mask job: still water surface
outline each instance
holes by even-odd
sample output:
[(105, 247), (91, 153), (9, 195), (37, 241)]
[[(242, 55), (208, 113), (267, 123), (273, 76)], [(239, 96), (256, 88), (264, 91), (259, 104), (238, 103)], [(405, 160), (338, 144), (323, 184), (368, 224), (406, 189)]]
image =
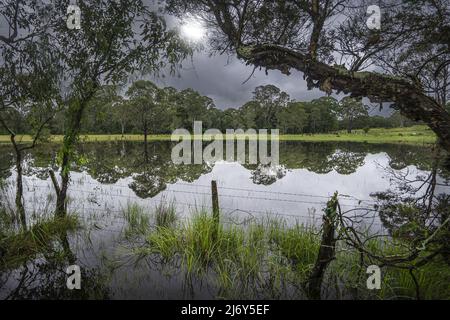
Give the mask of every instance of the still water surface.
[[(268, 216), (277, 216), (287, 221), (320, 225), (323, 207), (334, 192), (339, 191), (342, 209), (352, 214), (364, 209), (374, 207), (376, 200), (373, 195), (377, 192), (398, 192), (394, 177), (401, 175), (408, 178), (425, 177), (430, 173), (432, 163), (430, 150), (421, 146), (317, 143), (280, 142), (280, 165), (276, 167), (266, 167), (259, 165), (244, 165), (229, 162), (205, 163), (201, 165), (174, 165), (171, 161), (171, 149), (173, 145), (169, 142), (156, 142), (146, 145), (134, 142), (83, 143), (77, 150), (78, 160), (71, 174), (69, 211), (77, 214), (86, 225), (84, 231), (68, 235), (68, 241), (76, 263), (91, 271), (93, 287), (97, 283), (103, 283), (104, 287), (98, 288), (99, 294), (114, 298), (210, 298), (216, 295), (211, 289), (198, 283), (187, 286), (181, 274), (171, 272), (171, 276), (164, 275), (168, 272), (142, 263), (135, 264), (127, 251), (128, 245), (122, 236), (125, 224), (122, 210), (132, 203), (141, 205), (150, 213), (159, 203), (175, 203), (179, 218), (187, 218), (199, 208), (210, 209), (211, 203), (210, 183), (215, 179), (218, 184), (221, 218), (225, 223), (238, 224)], [(30, 225), (38, 215), (52, 213), (55, 201), (53, 188), (47, 173), (49, 168), (57, 169), (58, 146), (46, 145), (34, 150), (26, 156), (24, 184), (25, 188), (25, 201)], [(2, 200), (12, 199), (15, 179), (13, 155), (8, 146), (0, 146), (0, 156), (1, 178), (9, 184)], [(26, 267), (31, 274), (38, 272), (43, 278), (28, 286), (37, 289), (28, 294), (32, 297), (45, 295), (39, 287), (62, 281), (53, 274), (54, 270), (42, 261), (42, 266), (36, 261)], [(24, 267), (1, 275), (0, 299), (15, 293), (22, 297), (26, 294), (17, 290)], [(377, 216), (373, 216), (364, 223), (376, 230), (384, 228)], [(448, 192), (448, 187), (438, 186), (437, 192)], [(439, 177), (439, 181), (445, 182), (445, 177)]]

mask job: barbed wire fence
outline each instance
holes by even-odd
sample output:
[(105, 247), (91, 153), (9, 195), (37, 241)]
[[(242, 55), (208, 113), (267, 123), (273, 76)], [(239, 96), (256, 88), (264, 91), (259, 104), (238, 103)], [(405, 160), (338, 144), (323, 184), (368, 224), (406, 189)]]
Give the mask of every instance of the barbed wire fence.
[[(102, 184), (98, 182), (84, 181), (71, 184), (69, 191), (70, 200), (67, 208), (69, 212), (82, 213), (84, 218), (102, 218), (105, 223), (123, 222), (126, 206), (134, 203), (143, 205), (143, 209), (153, 211), (157, 206), (173, 204), (176, 208), (179, 214), (186, 216), (190, 213), (202, 210), (210, 212), (214, 210), (210, 185), (179, 182), (165, 186), (155, 196), (148, 198), (137, 196), (134, 190), (129, 185), (121, 184)], [(281, 192), (270, 190), (262, 190), (224, 186), (219, 186), (218, 199), (219, 204), (236, 201), (237, 206), (223, 205), (219, 206), (221, 222), (225, 224), (244, 225), (252, 221), (274, 218), (307, 224), (318, 225), (322, 222), (323, 210), (331, 196), (304, 193), (288, 192)], [(385, 229), (378, 219), (377, 210), (377, 202), (372, 199), (361, 199), (350, 195), (340, 194), (339, 200), (345, 214), (351, 216), (355, 223), (362, 223), (369, 228)], [(26, 180), (25, 187), (29, 194), (40, 195), (40, 199), (36, 197), (26, 204), (26, 210), (35, 212), (43, 208), (50, 209), (52, 202), (53, 187), (49, 181), (31, 178)], [(246, 201), (266, 207), (264, 203), (275, 205), (275, 209), (263, 209), (245, 208), (242, 204)], [(282, 204), (287, 204), (291, 207), (298, 205), (300, 212), (290, 213), (280, 209)], [(110, 205), (109, 200), (115, 201), (122, 206)], [(46, 197), (43, 190), (48, 190)], [(116, 199), (122, 199), (127, 200), (121, 202)], [(76, 197), (83, 194), (84, 198)], [(203, 201), (198, 201), (201, 196)], [(179, 197), (185, 197), (181, 201)]]

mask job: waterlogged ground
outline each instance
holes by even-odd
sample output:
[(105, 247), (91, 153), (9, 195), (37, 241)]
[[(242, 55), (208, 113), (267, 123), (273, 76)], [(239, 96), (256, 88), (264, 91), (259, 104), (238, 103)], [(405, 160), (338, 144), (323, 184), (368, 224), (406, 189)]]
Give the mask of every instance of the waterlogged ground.
[[(77, 297), (102, 298), (182, 299), (187, 298), (202, 299), (235, 296), (224, 293), (214, 271), (202, 276), (187, 276), (182, 258), (168, 261), (154, 254), (141, 256), (138, 249), (145, 247), (147, 235), (133, 230), (125, 213), (133, 206), (138, 206), (152, 226), (154, 222), (154, 211), (159, 206), (174, 205), (178, 223), (182, 224), (199, 211), (211, 211), (211, 180), (217, 180), (222, 221), (225, 227), (243, 227), (268, 219), (283, 220), (289, 227), (298, 224), (320, 227), (322, 211), (330, 197), (337, 191), (340, 195), (341, 208), (349, 215), (359, 216), (363, 212), (367, 215), (360, 222), (373, 232), (385, 232), (382, 220), (375, 214), (376, 192), (401, 192), (396, 183), (398, 176), (419, 182), (430, 173), (432, 163), (430, 150), (419, 146), (282, 142), (280, 146), (280, 166), (274, 167), (222, 162), (176, 166), (170, 161), (172, 144), (168, 142), (152, 142), (147, 145), (137, 142), (84, 143), (77, 151), (77, 162), (71, 175), (69, 213), (78, 217), (81, 227), (58, 236), (57, 241), (61, 257), (38, 254), (30, 261), (20, 261), (17, 266), (0, 271), (0, 298)], [(51, 216), (55, 200), (53, 188), (48, 175), (48, 168), (57, 169), (57, 145), (45, 145), (34, 150), (26, 156), (25, 199), (29, 226)], [(5, 186), (1, 202), (12, 207), (15, 176), (12, 153), (9, 146), (0, 146), (0, 165)], [(64, 269), (70, 264), (79, 264), (83, 272), (83, 290), (75, 293), (66, 290)], [(254, 298), (303, 298), (292, 281), (281, 290), (255, 292)], [(445, 186), (446, 178), (439, 176), (437, 193), (448, 193), (450, 189)]]

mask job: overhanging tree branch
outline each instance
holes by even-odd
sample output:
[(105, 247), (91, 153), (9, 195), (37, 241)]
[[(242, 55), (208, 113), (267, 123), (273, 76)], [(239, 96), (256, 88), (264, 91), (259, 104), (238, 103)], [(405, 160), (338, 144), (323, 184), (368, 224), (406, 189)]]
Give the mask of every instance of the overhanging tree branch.
[(354, 72), (342, 67), (331, 66), (316, 60), (309, 55), (276, 45), (269, 45), (243, 46), (236, 49), (238, 57), (247, 63), (270, 70), (279, 70), (283, 73), (289, 75), (291, 68), (303, 72), (309, 89), (318, 88), (330, 95), (333, 90), (357, 97), (366, 97), (375, 102), (393, 102), (404, 114), (413, 119), (425, 121), (440, 139), (441, 143), (446, 150), (450, 152), (450, 114), (443, 109), (439, 104), (430, 97), (424, 94), (420, 88), (404, 79), (380, 74), (373, 72)]

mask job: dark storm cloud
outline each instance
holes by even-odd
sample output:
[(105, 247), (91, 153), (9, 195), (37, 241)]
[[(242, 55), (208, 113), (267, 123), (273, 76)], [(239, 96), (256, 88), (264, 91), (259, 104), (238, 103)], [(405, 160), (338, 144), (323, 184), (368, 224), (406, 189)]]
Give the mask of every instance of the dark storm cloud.
[[(269, 71), (267, 76), (265, 70), (255, 70), (254, 74), (249, 78), (253, 71), (253, 66), (247, 66), (241, 61), (234, 56), (230, 57), (226, 55), (214, 56), (209, 55), (208, 49), (195, 53), (192, 61), (184, 63), (183, 69), (179, 71), (179, 76), (167, 76), (164, 78), (152, 79), (161, 86), (172, 86), (180, 90), (188, 88), (192, 88), (200, 93), (213, 99), (217, 107), (222, 109), (239, 107), (251, 100), (254, 89), (258, 86), (271, 84), (276, 86), (289, 94), (291, 98), (300, 101), (308, 101), (322, 97), (326, 94), (317, 89), (308, 90), (306, 82), (303, 78), (303, 73), (291, 70), (292, 74), (288, 76), (278, 71)], [(381, 114), (388, 115), (393, 111), (385, 107), (381, 113), (377, 107), (365, 99), (364, 103), (371, 105), (371, 115)], [(180, 25), (180, 21), (176, 18), (169, 15), (164, 15), (169, 27), (176, 28)], [(337, 96), (333, 94), (334, 98), (341, 99), (344, 95)]]
[[(153, 79), (159, 86), (172, 86), (179, 90), (183, 90), (188, 88), (192, 88), (200, 93), (213, 99), (217, 107), (221, 109), (233, 108), (237, 108), (251, 100), (254, 89), (258, 86), (271, 84), (278, 87), (290, 95), (291, 99), (299, 101), (310, 101), (325, 96), (325, 93), (317, 89), (308, 90), (306, 82), (303, 78), (303, 73), (291, 70), (292, 74), (288, 76), (274, 70), (269, 71), (267, 76), (264, 69), (262, 70), (257, 69), (252, 76), (253, 66), (247, 66), (235, 57), (224, 55), (210, 57), (209, 52), (206, 50), (201, 52), (196, 52), (192, 60), (184, 63), (183, 69), (179, 70), (179, 75)], [(385, 104), (383, 110), (379, 111), (379, 105), (370, 103), (369, 99), (364, 99), (364, 103), (370, 106), (369, 115), (379, 115), (388, 116), (394, 111)], [(334, 94), (332, 96), (339, 100), (343, 98), (343, 94), (338, 95)]]
[(222, 109), (233, 107), (238, 107), (251, 100), (252, 94), (256, 86), (271, 84), (275, 85), (290, 95), (293, 99), (305, 101), (317, 98), (325, 95), (318, 90), (308, 91), (305, 82), (301, 73), (297, 72), (289, 76), (284, 75), (277, 71), (270, 71), (267, 76), (264, 70), (256, 70), (253, 75), (249, 78), (253, 70), (253, 66), (247, 66), (234, 57), (229, 57), (225, 55), (210, 57), (207, 51), (203, 52), (197, 52), (194, 56), (192, 62), (185, 63), (183, 69), (179, 71), (179, 75), (156, 79), (155, 80), (159, 85), (166, 86), (172, 86), (180, 90), (188, 88), (192, 88), (198, 91), (202, 94), (214, 99), (216, 106)]
[[(192, 61), (185, 62), (182, 70), (180, 70), (178, 76), (166, 76), (165, 78), (154, 79), (160, 86), (172, 86), (180, 90), (188, 88), (192, 88), (200, 93), (213, 99), (217, 107), (221, 109), (225, 109), (231, 107), (239, 107), (251, 100), (254, 89), (258, 86), (262, 85), (273, 84), (289, 94), (294, 99), (304, 101), (311, 100), (325, 95), (318, 90), (308, 91), (302, 73), (296, 72), (289, 76), (284, 75), (277, 71), (270, 71), (267, 76), (264, 70), (256, 70), (249, 80), (249, 76), (253, 73), (253, 66), (247, 66), (241, 61), (234, 56), (222, 55), (210, 56), (208, 49), (206, 48), (195, 53)], [(176, 28), (180, 25), (180, 21), (176, 18), (169, 15), (164, 15), (169, 27)]]

